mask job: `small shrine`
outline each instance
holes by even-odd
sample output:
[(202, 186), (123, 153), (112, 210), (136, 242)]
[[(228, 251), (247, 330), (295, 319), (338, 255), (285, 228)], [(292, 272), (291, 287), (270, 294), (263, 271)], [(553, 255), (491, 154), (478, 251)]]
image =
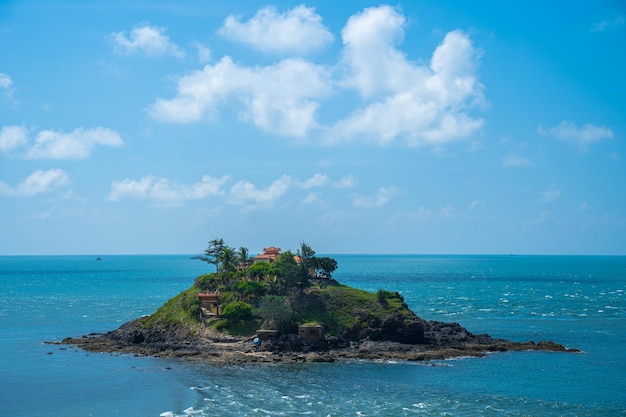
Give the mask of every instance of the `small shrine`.
[(198, 293), (199, 304), (202, 316), (219, 316), (221, 313), (221, 300), (220, 296), (219, 291), (215, 291), (217, 292)]
[(321, 325), (298, 325), (298, 335), (300, 339), (309, 342), (313, 342), (322, 340), (324, 333), (324, 327)]

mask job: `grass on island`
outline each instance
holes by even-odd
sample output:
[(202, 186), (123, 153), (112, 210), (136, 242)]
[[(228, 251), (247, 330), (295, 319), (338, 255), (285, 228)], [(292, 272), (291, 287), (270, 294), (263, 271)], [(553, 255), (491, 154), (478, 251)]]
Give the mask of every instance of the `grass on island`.
[[(284, 297), (286, 303), (290, 305), (293, 324), (323, 325), (328, 336), (343, 337), (346, 329), (363, 328), (374, 323), (380, 323), (387, 317), (394, 314), (410, 315), (411, 313), (400, 294), (383, 290), (373, 293), (339, 284), (325, 285), (310, 287), (305, 294), (295, 293)], [(168, 301), (153, 314), (143, 319), (141, 323), (143, 328), (153, 328), (176, 329), (187, 328), (191, 334), (198, 334), (204, 325), (200, 317), (200, 308), (197, 294), (203, 291), (195, 284)], [(222, 316), (206, 320), (204, 324), (209, 331), (225, 335), (242, 336), (252, 335), (267, 321), (258, 315), (258, 302), (257, 305), (250, 305), (252, 313), (245, 321)], [(226, 291), (222, 294), (225, 299), (242, 299), (241, 294)]]

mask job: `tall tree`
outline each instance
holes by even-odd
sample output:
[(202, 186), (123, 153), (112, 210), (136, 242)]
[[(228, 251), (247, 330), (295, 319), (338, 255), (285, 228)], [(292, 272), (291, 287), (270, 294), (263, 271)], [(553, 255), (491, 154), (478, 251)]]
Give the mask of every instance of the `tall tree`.
[(208, 242), (210, 246), (204, 251), (205, 257), (200, 258), (206, 262), (215, 265), (216, 269), (216, 272), (220, 273), (220, 257), (225, 245), (224, 241), (220, 238), (216, 238)]
[(248, 249), (245, 247), (240, 247), (237, 253), (238, 258), (240, 267), (243, 269), (244, 277), (246, 280), (248, 277), (248, 265), (249, 267), (248, 261), (249, 263), (248, 254)]
[(324, 278), (328, 279), (332, 278), (332, 274), (337, 268), (337, 262), (335, 259), (328, 257), (318, 257), (316, 264), (316, 271), (319, 271), (319, 275), (320, 275)]
[(264, 281), (276, 276), (276, 268), (272, 267), (274, 265), (267, 262), (258, 262), (249, 267), (248, 272), (252, 279), (254, 279), (257, 281)]
[(233, 272), (236, 270), (237, 262), (237, 255), (234, 249), (228, 246), (224, 246), (221, 251), (221, 252), (218, 256), (222, 271), (223, 274), (228, 274)]
[(281, 292), (285, 294), (290, 290), (297, 288), (300, 282), (301, 272), (300, 267), (294, 258), (294, 254), (290, 250), (283, 252), (276, 258), (273, 264), (276, 270), (277, 276), (277, 280), (281, 288)]
[(315, 256), (316, 252), (308, 245), (304, 242), (301, 242), (300, 248), (297, 253), (300, 260), (300, 275), (298, 283), (302, 293), (310, 284), (309, 279), (316, 268), (317, 260)]

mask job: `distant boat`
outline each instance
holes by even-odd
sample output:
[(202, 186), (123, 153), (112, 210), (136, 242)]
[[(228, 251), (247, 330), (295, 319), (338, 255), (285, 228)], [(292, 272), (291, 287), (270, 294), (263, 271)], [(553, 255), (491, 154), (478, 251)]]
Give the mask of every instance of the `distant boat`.
[(96, 260), (97, 261), (102, 261), (102, 258), (101, 257), (97, 257)]

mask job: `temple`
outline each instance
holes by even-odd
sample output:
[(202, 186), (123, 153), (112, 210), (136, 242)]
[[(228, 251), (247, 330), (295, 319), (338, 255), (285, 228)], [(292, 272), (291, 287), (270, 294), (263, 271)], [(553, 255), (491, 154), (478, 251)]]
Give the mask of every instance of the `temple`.
[(253, 262), (255, 263), (260, 262), (267, 262), (271, 263), (275, 261), (275, 259), (279, 256), (281, 249), (273, 246), (269, 246), (271, 247), (265, 248), (263, 249), (263, 253), (257, 255), (253, 258)]

